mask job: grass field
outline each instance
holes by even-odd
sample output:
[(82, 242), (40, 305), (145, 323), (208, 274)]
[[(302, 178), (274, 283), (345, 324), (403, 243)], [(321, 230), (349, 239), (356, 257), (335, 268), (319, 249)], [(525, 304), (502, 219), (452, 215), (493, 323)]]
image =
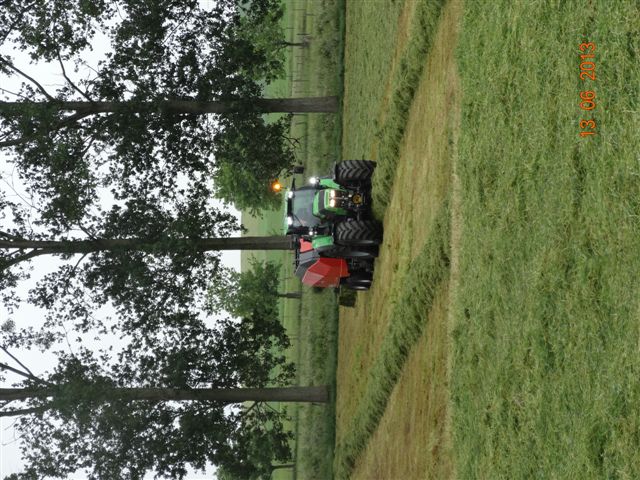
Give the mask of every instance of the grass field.
[[(389, 71), (387, 98), (406, 98), (395, 92), (411, 81), (413, 94), (403, 127), (404, 135), (400, 140), (388, 125), (398, 121), (398, 116), (389, 110), (389, 101), (382, 100), (378, 106), (378, 130), (371, 128), (362, 134), (390, 146), (397, 140), (398, 158), (375, 157), (381, 167), (389, 164), (395, 176), (385, 209), (385, 239), (377, 265), (373, 290), (360, 296), (356, 310), (341, 312), (338, 377), (336, 478), (412, 478), (423, 470), (447, 474), (450, 462), (440, 454), (449, 448), (444, 433), (447, 402), (445, 350), (432, 340), (436, 330), (441, 341), (447, 338), (447, 312), (449, 265), (449, 227), (453, 158), (453, 135), (457, 119), (457, 92), (453, 53), (456, 30), (456, 10), (449, 6), (442, 11), (421, 9), (415, 2), (406, 2), (397, 14), (397, 47), (393, 51), (396, 60), (387, 63), (400, 64), (408, 58), (419, 63), (403, 70), (425, 73), (398, 81), (398, 71)], [(374, 35), (359, 9), (360, 3), (347, 10), (346, 60), (367, 48), (368, 36)], [(350, 84), (359, 82), (360, 74), (345, 69), (345, 99), (349, 98)], [(343, 146), (345, 158), (358, 145), (345, 135)], [(427, 33), (419, 26), (437, 22), (443, 16), (443, 26)], [(430, 48), (432, 55), (417, 58), (410, 53)], [(428, 384), (440, 385), (429, 396), (421, 389)], [(411, 31), (420, 33), (406, 38), (407, 25), (412, 25)], [(349, 108), (360, 108), (345, 102), (345, 119)], [(408, 461), (407, 452), (413, 452), (418, 456)], [(435, 20), (426, 21), (425, 15), (436, 15)], [(426, 352), (422, 348), (425, 344), (434, 347)], [(376, 182), (376, 189), (389, 182)], [(421, 412), (424, 416), (412, 417), (412, 413)]]
[[(344, 92), (342, 116), (309, 116), (293, 126), (301, 137), (300, 159), (312, 173), (322, 173), (335, 158), (369, 158), (379, 161), (374, 184), (375, 213), (385, 222), (385, 238), (371, 291), (359, 294), (355, 309), (341, 309), (337, 325), (334, 296), (305, 293), (301, 305), (283, 305), (283, 317), (295, 337), (300, 383), (332, 382), (335, 369), (335, 408), (293, 408), (297, 470), (279, 478), (316, 478), (395, 479), (640, 478), (640, 291), (640, 62), (640, 6), (634, 1), (500, 1), (492, 2), (377, 0), (337, 3), (300, 0), (291, 19), (294, 36), (299, 28), (314, 28), (312, 46), (290, 73), (311, 79), (283, 86), (288, 93)], [(579, 79), (581, 42), (595, 42), (596, 81)], [(336, 83), (340, 55), (327, 55), (341, 46), (335, 34), (341, 21), (345, 23), (344, 84)], [(596, 91), (594, 110), (580, 110), (579, 91)], [(594, 119), (597, 125), (595, 136), (579, 137), (579, 121)], [(268, 232), (276, 219), (255, 222), (256, 231)], [(295, 278), (283, 287), (298, 288)]]
[[(634, 2), (446, 2), (431, 41), (407, 32), (422, 3), (408, 2), (361, 2), (347, 5), (347, 21), (344, 119), (355, 119), (343, 143), (344, 156), (365, 154), (388, 166), (380, 147), (388, 133), (389, 106), (399, 66), (417, 42), (428, 49), (420, 80), (414, 87), (393, 170), (392, 189), (381, 192), (389, 177), (375, 183), (385, 221), (385, 240), (372, 291), (360, 296), (355, 311), (341, 312), (338, 374), (336, 474), (341, 478), (640, 478), (638, 411), (638, 273), (640, 269), (638, 127), (639, 69), (638, 5)], [(416, 261), (433, 235), (433, 220), (443, 199), (450, 198), (449, 263), (432, 301), (426, 301), (407, 279), (421, 271)], [(597, 81), (590, 83), (579, 80), (579, 43), (596, 42)], [(596, 90), (597, 106), (592, 113), (579, 110), (579, 91)], [(578, 137), (578, 121), (593, 118), (599, 126), (596, 137)], [(401, 345), (389, 340), (406, 326), (408, 335)], [(420, 323), (403, 321), (411, 315), (394, 313), (419, 310)], [(369, 88), (371, 103), (359, 104), (353, 100)], [(385, 73), (362, 87), (369, 69)], [(441, 278), (435, 275), (427, 291)]]
[[(452, 391), (456, 463), (460, 478), (640, 478), (639, 298), (640, 246), (640, 118), (637, 104), (640, 97), (640, 7), (636, 1), (565, 2), (492, 2), (489, 9), (481, 2), (466, 3), (459, 50), (463, 97), (459, 168), (462, 190), (460, 265), (460, 287), (455, 309)], [(596, 81), (579, 79), (579, 43), (595, 42)], [(579, 91), (595, 90), (597, 107), (590, 112), (579, 109)], [(579, 119), (596, 119), (597, 135), (579, 138)], [(482, 63), (473, 52), (482, 45)]]

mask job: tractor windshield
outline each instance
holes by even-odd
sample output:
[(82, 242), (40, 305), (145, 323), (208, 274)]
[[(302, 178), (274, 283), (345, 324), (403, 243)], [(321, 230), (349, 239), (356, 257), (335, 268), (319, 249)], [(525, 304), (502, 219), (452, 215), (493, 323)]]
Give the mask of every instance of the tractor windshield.
[(304, 188), (293, 191), (291, 214), (293, 222), (291, 226), (294, 227), (314, 227), (320, 223), (320, 219), (313, 215), (313, 203), (315, 195), (317, 191), (314, 187), (308, 189)]

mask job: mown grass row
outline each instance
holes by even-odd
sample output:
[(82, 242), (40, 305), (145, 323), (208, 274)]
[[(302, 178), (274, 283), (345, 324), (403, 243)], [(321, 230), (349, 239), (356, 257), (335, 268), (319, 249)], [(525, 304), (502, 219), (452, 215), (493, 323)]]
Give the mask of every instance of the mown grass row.
[(408, 44), (402, 54), (391, 85), (392, 91), (390, 103), (377, 135), (379, 139), (377, 166), (373, 180), (373, 198), (374, 212), (379, 218), (383, 217), (385, 209), (390, 199), (400, 148), (407, 122), (410, 108), (424, 68), (428, 54), (432, 44), (445, 0), (434, 0), (432, 1), (419, 1), (416, 6), (416, 11), (413, 18)]
[[(320, 293), (314, 292), (309, 287), (304, 287), (298, 340), (304, 346), (299, 365), (299, 373), (304, 385), (329, 385), (331, 392), (335, 392), (335, 378), (338, 325), (337, 302), (334, 294), (330, 289)], [(301, 404), (295, 406), (298, 412), (299, 424), (296, 453), (296, 475), (298, 479), (323, 480), (332, 478), (333, 454), (335, 431), (335, 398), (331, 398), (331, 403), (325, 405)]]
[(426, 325), (425, 319), (429, 311), (439, 286), (448, 278), (449, 267), (450, 229), (450, 215), (447, 201), (441, 208), (434, 223), (434, 227), (421, 252), (413, 261), (404, 281), (402, 292), (396, 302), (379, 353), (368, 375), (367, 387), (345, 435), (336, 447), (334, 466), (335, 479), (348, 479), (358, 455), (362, 452), (384, 413), (389, 397), (399, 377), (406, 359), (412, 347), (418, 340)]
[[(640, 361), (639, 349), (640, 259), (640, 7), (636, 1), (466, 2), (459, 52), (463, 97), (458, 171), (462, 182), (462, 236), (460, 254), (460, 284), (455, 311), (452, 381), (453, 429), (457, 473), (460, 478), (581, 478), (640, 478)], [(581, 57), (580, 43), (595, 42), (595, 80), (579, 79)], [(595, 109), (581, 110), (579, 91), (596, 91)], [(596, 135), (579, 137), (580, 120), (596, 120)]]

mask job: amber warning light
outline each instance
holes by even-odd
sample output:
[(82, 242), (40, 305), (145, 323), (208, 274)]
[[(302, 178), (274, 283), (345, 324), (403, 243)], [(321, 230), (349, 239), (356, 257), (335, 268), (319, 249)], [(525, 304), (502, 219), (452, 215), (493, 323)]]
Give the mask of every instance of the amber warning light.
[(282, 184), (278, 181), (275, 181), (272, 185), (272, 190), (275, 192), (280, 192), (282, 188)]

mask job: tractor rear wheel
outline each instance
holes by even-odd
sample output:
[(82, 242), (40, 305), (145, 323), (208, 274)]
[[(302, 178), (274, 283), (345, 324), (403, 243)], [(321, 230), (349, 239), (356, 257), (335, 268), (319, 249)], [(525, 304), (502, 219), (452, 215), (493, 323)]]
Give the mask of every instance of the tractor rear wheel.
[(350, 259), (370, 259), (377, 258), (379, 254), (379, 249), (377, 245), (373, 245), (369, 246), (358, 246), (354, 247), (342, 246), (335, 246), (334, 250), (330, 254), (332, 257)]
[(347, 278), (345, 283), (347, 287), (353, 290), (369, 290), (372, 282), (372, 276), (371, 272), (354, 272)]
[(349, 246), (372, 246), (379, 245), (382, 241), (382, 226), (379, 221), (371, 220), (347, 220), (337, 224), (335, 230), (335, 239), (338, 244)]
[(336, 164), (335, 171), (335, 180), (338, 184), (343, 185), (366, 184), (370, 183), (374, 171), (376, 166), (376, 162), (368, 160), (346, 160)]

